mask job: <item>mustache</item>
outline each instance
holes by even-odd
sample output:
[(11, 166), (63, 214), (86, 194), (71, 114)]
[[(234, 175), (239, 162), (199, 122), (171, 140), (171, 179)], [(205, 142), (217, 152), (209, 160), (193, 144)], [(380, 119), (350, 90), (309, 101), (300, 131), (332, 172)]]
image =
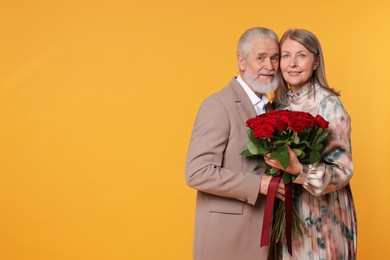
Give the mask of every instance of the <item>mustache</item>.
[(258, 73), (258, 76), (263, 75), (268, 75), (266, 76), (271, 75), (275, 75), (275, 71), (265, 70), (261, 71)]

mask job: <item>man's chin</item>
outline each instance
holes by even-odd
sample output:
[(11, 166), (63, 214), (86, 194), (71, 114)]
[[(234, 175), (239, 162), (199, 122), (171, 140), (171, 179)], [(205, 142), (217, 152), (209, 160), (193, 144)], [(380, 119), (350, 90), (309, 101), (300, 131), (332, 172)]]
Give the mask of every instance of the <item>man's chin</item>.
[(278, 82), (274, 80), (266, 84), (262, 83), (253, 84), (252, 86), (255, 92), (264, 94), (267, 93), (272, 92), (276, 90), (278, 86)]
[(268, 86), (273, 84), (274, 80), (265, 80), (261, 81), (257, 81), (259, 82), (257, 84), (261, 86)]

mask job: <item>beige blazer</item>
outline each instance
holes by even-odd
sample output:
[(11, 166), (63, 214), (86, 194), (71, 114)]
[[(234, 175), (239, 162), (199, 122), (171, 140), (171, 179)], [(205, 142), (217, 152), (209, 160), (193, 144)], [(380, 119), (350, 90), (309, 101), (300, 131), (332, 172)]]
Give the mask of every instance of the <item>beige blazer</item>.
[(260, 247), (260, 240), (265, 202), (265, 196), (258, 194), (260, 183), (260, 176), (265, 169), (253, 172), (258, 160), (254, 158), (245, 158), (240, 156), (240, 152), (245, 149), (248, 142), (246, 123), (247, 118), (256, 116), (255, 110), (248, 96), (234, 77), (225, 88), (209, 97), (202, 103), (194, 124), (186, 162), (185, 175), (188, 186), (197, 190), (194, 243), (193, 256), (195, 260), (259, 260), (267, 258), (268, 247)]

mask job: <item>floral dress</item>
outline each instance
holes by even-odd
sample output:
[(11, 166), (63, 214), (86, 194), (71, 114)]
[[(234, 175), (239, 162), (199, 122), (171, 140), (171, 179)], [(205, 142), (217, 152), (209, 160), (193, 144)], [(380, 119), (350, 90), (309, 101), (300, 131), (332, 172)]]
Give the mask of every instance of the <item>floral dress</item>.
[(303, 170), (294, 181), (294, 203), (310, 235), (299, 238), (292, 243), (293, 256), (289, 255), (285, 242), (277, 247), (278, 258), (283, 259), (315, 260), (319, 259), (323, 260), (336, 259), (344, 260), (349, 259), (356, 259), (357, 227), (355, 209), (349, 182), (353, 174), (353, 167), (351, 151), (351, 142), (350, 135), (351, 131), (350, 118), (337, 96), (330, 92), (316, 85), (312, 88), (307, 85), (294, 94), (288, 92), (288, 102), (284, 109), (308, 112), (314, 116), (318, 114), (328, 121), (330, 133), (323, 151), (324, 163), (320, 163), (315, 166), (311, 165), (305, 165)]

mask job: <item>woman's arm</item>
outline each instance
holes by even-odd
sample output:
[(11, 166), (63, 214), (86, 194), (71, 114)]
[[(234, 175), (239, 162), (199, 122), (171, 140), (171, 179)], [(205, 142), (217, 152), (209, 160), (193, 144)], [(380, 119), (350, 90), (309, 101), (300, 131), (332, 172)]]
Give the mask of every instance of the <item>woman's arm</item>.
[[(290, 164), (284, 171), (297, 176), (293, 182), (301, 185), (309, 192), (315, 196), (319, 196), (339, 189), (347, 185), (353, 174), (353, 166), (351, 148), (351, 121), (341, 102), (337, 97), (332, 95), (325, 99), (320, 103), (319, 114), (329, 122), (329, 127), (330, 133), (327, 139), (327, 143), (322, 152), (324, 162), (316, 165), (301, 165), (295, 154), (289, 148), (290, 156)], [(282, 169), (281, 165), (277, 160), (264, 158), (269, 165), (277, 168)]]

